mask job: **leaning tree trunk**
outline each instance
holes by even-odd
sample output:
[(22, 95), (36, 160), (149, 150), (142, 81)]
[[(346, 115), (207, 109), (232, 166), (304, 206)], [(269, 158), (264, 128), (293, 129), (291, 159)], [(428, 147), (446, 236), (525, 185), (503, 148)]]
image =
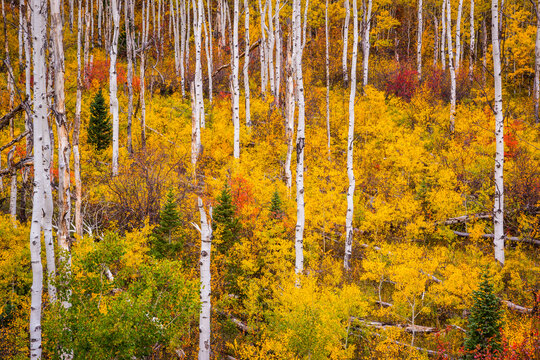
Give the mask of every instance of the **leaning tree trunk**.
[[(417, 17), (418, 23), (417, 46), (417, 68), (418, 78), (420, 82), (422, 78), (422, 43), (423, 33), (422, 0), (418, 0), (418, 10)], [(437, 33), (437, 29), (435, 27), (435, 33)]]
[(347, 145), (347, 172), (349, 183), (347, 194), (346, 230), (345, 252), (344, 259), (344, 268), (348, 271), (350, 268), (350, 261), (352, 253), (353, 231), (354, 200), (355, 184), (355, 180), (353, 163), (354, 141), (354, 132), (355, 114), (354, 110), (356, 91), (356, 69), (358, 46), (358, 23), (357, 0), (353, 0), (353, 23), (354, 31), (352, 56), (351, 65), (351, 77), (349, 105), (349, 121)]
[(504, 125), (503, 112), (501, 68), (499, 41), (498, 0), (492, 0), (491, 6), (492, 20), (492, 49), (494, 85), (494, 103), (496, 147), (494, 177), (495, 183), (494, 206), (493, 223), (494, 221), (494, 236), (495, 258), (501, 266), (504, 266), (505, 261), (504, 242), (505, 238), (504, 231), (504, 183), (503, 179), (504, 159)]
[(344, 5), (346, 13), (345, 18), (343, 29), (343, 41), (342, 64), (342, 71), (343, 75), (344, 85), (347, 86), (348, 80), (347, 57), (348, 59), (348, 38), (350, 18), (350, 9), (349, 0), (344, 0)]
[(250, 99), (249, 74), (249, 63), (250, 59), (249, 50), (250, 46), (249, 25), (250, 16), (249, 11), (249, 4), (248, 0), (244, 0), (245, 27), (244, 34), (245, 48), (245, 52), (243, 71), (244, 86), (245, 96), (245, 118), (246, 126), (249, 127), (251, 126)]
[(32, 276), (30, 318), (29, 328), (30, 354), (30, 359), (41, 359), (42, 351), (41, 318), (42, 302), (43, 268), (41, 260), (41, 232), (43, 217), (43, 210), (45, 203), (43, 188), (45, 179), (44, 168), (43, 144), (42, 140), (49, 136), (47, 119), (48, 111), (46, 97), (46, 48), (47, 0), (31, 0), (31, 30), (34, 37), (33, 47), (34, 91), (33, 112), (34, 162), (34, 182), (32, 216), (32, 220), (30, 232), (30, 247)]
[(297, 221), (295, 231), (295, 251), (296, 255), (295, 268), (295, 272), (298, 274), (302, 272), (304, 263), (303, 246), (303, 240), (305, 221), (304, 186), (304, 165), (305, 131), (305, 110), (304, 89), (302, 67), (302, 37), (301, 0), (293, 0), (292, 24), (293, 38), (293, 57), (296, 87), (296, 95), (298, 106), (298, 120), (296, 146), (297, 158), (297, 172), (296, 176), (297, 194)]
[(232, 41), (233, 42), (232, 47), (231, 76), (232, 88), (232, 117), (234, 129), (234, 139), (233, 143), (234, 153), (234, 158), (238, 159), (240, 155), (240, 131), (239, 108), (239, 82), (238, 77), (239, 69), (239, 50), (238, 33), (239, 11), (239, 0), (234, 0), (233, 32)]
[(456, 78), (454, 66), (453, 47), (452, 43), (451, 22), (451, 11), (450, 0), (446, 0), (447, 2), (447, 12), (446, 10), (447, 19), (446, 23), (447, 27), (448, 55), (448, 59), (450, 74), (451, 85), (450, 112), (450, 132), (453, 133), (454, 132), (455, 122), (456, 100)]
[(209, 208), (209, 216), (207, 216), (202, 199), (198, 196), (198, 206), (201, 218), (201, 225), (199, 229), (201, 234), (200, 270), (200, 279), (201, 283), (200, 292), (200, 296), (201, 306), (199, 322), (199, 349), (198, 360), (210, 360), (211, 330), (210, 326), (211, 306), (211, 249), (212, 229), (211, 225), (212, 207)]
[(73, 135), (74, 175), (75, 173), (75, 224), (76, 232), (79, 237), (83, 237), (82, 215), (81, 211), (82, 199), (82, 189), (80, 169), (80, 160), (79, 143), (81, 118), (82, 100), (82, 86), (81, 61), (81, 38), (83, 30), (82, 23), (82, 0), (78, 0), (78, 5), (79, 6), (78, 13), (77, 49), (77, 81), (76, 102)]
[[(70, 165), (70, 153), (69, 132), (66, 115), (65, 105), (64, 74), (65, 70), (64, 61), (63, 34), (63, 24), (61, 16), (60, 0), (51, 0), (51, 32), (53, 43), (54, 56), (53, 56), (54, 86), (55, 110), (57, 127), (58, 147), (58, 201), (59, 205), (58, 218), (58, 229), (57, 234), (58, 240), (58, 244), (61, 250), (59, 259), (61, 264), (65, 265), (67, 270), (69, 271), (71, 260), (70, 253), (70, 234), (69, 234), (71, 219)], [(69, 302), (64, 302), (64, 307), (70, 307)], [(72, 11), (73, 2), (70, 2), (70, 11)], [(72, 12), (70, 15), (70, 25), (72, 22)]]
[(459, 0), (456, 25), (456, 51), (454, 64), (456, 69), (459, 70), (460, 67), (462, 47), (461, 44), (461, 22), (462, 16), (463, 0)]
[(363, 30), (364, 28), (362, 43), (363, 41), (363, 86), (364, 88), (368, 85), (369, 65), (370, 41), (370, 29), (372, 9), (372, 0), (368, 0), (367, 16), (365, 16)]
[(533, 90), (534, 94), (534, 108), (535, 120), (537, 124), (540, 123), (540, 117), (539, 112), (540, 104), (540, 0), (539, 0), (536, 7), (537, 27), (536, 39), (535, 50), (535, 69), (534, 86)]
[(110, 111), (112, 115), (113, 129), (112, 160), (112, 175), (117, 177), (118, 173), (119, 142), (119, 107), (117, 95), (117, 73), (116, 68), (117, 54), (119, 30), (120, 19), (119, 18), (119, 12), (117, 0), (111, 0), (113, 23), (114, 28), (113, 31), (113, 36), (110, 48), (110, 67), (109, 71), (110, 79)]
[(475, 6), (474, 0), (470, 0), (470, 38), (469, 61), (469, 80), (472, 84), (473, 78), (474, 67), (475, 57), (475, 51), (474, 53), (475, 45), (475, 30), (474, 23), (475, 25), (474, 18), (474, 4)]

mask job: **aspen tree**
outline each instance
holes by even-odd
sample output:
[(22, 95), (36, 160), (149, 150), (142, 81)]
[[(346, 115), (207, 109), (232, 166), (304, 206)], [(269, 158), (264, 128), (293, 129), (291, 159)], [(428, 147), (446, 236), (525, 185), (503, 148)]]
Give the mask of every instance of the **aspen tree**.
[(74, 175), (75, 173), (75, 226), (77, 235), (82, 237), (83, 233), (81, 208), (82, 202), (82, 189), (80, 169), (80, 159), (79, 144), (82, 103), (82, 85), (81, 62), (81, 39), (83, 30), (82, 21), (82, 0), (78, 0), (78, 19), (77, 42), (77, 81), (76, 102), (73, 135)]
[(146, 83), (145, 78), (146, 56), (146, 48), (148, 40), (149, 24), (149, 15), (150, 11), (149, 8), (150, 0), (145, 1), (143, 0), (142, 5), (142, 19), (141, 17), (142, 25), (141, 43), (140, 64), (140, 87), (141, 121), (140, 119), (141, 131), (141, 147), (144, 148), (146, 147), (146, 110), (145, 93)]
[(494, 79), (494, 101), (495, 131), (496, 151), (495, 156), (494, 179), (495, 183), (494, 206), (493, 218), (494, 226), (494, 236), (495, 258), (501, 266), (504, 266), (505, 261), (504, 242), (505, 238), (504, 229), (504, 182), (503, 178), (504, 162), (504, 124), (503, 111), (502, 90), (501, 67), (499, 37), (499, 21), (498, 0), (492, 0), (491, 5), (492, 22), (491, 26), (492, 42), (493, 73)]
[[(418, 0), (418, 6), (417, 19), (418, 23), (417, 44), (417, 68), (418, 78), (420, 82), (422, 78), (422, 45), (423, 31), (423, 27), (422, 0)], [(437, 28), (435, 28), (435, 33), (437, 33)]]
[(267, 3), (265, 2), (264, 8), (262, 7), (261, 0), (258, 0), (260, 16), (261, 38), (261, 42), (259, 47), (260, 57), (260, 62), (261, 90), (261, 94), (264, 99), (267, 88), (267, 81), (268, 71), (267, 58), (266, 35), (266, 9)]
[(447, 12), (446, 10), (447, 17), (446, 26), (447, 24), (447, 29), (448, 61), (450, 73), (451, 86), (450, 113), (450, 132), (453, 133), (454, 132), (455, 122), (456, 100), (456, 79), (454, 66), (453, 47), (452, 43), (451, 22), (451, 11), (450, 0), (446, 0), (447, 2)]
[(117, 0), (111, 0), (113, 23), (114, 28), (113, 31), (113, 36), (110, 48), (110, 63), (109, 74), (110, 82), (109, 86), (110, 90), (110, 111), (112, 115), (113, 129), (112, 154), (112, 175), (117, 177), (118, 173), (119, 140), (119, 113), (117, 93), (117, 73), (116, 68), (117, 54), (119, 30), (119, 25), (120, 21), (119, 16), (119, 12)]
[(287, 43), (287, 52), (286, 75), (286, 101), (285, 106), (286, 122), (285, 135), (286, 133), (287, 151), (285, 165), (285, 175), (286, 185), (289, 190), (292, 186), (292, 178), (291, 167), (292, 155), (294, 144), (294, 124), (295, 106), (294, 69), (292, 47), (292, 41), (293, 35), (292, 31), (289, 31), (289, 35)]
[(201, 220), (201, 226), (196, 228), (200, 231), (201, 237), (200, 268), (200, 282), (201, 280), (200, 295), (201, 307), (199, 321), (199, 349), (198, 360), (210, 360), (211, 330), (210, 326), (211, 308), (211, 251), (212, 229), (211, 225), (212, 209), (210, 205), (208, 217), (204, 208), (202, 199), (198, 196), (198, 204)]
[(279, 105), (280, 103), (280, 88), (281, 84), (282, 62), (282, 36), (280, 22), (280, 12), (281, 8), (280, 0), (276, 0), (276, 9), (274, 17), (275, 21), (274, 30), (275, 36), (274, 34), (276, 44), (275, 49), (275, 58), (276, 56), (275, 65), (275, 103)]
[(191, 158), (192, 170), (193, 178), (196, 179), (196, 166), (197, 162), (201, 149), (201, 143), (200, 126), (198, 113), (198, 109), (195, 96), (194, 84), (192, 81), (190, 84), (191, 105), (192, 113), (192, 130), (191, 153)]
[(342, 68), (344, 84), (347, 87), (348, 79), (347, 61), (348, 55), (348, 38), (350, 18), (350, 7), (349, 0), (344, 0), (344, 5), (346, 13), (343, 28), (343, 43), (342, 64)]
[(90, 39), (90, 34), (91, 22), (90, 20), (91, 16), (89, 4), (89, 0), (85, 0), (85, 23), (84, 48), (84, 53), (83, 72), (82, 76), (84, 81), (86, 78), (86, 74), (88, 67), (89, 61)]
[[(179, 77), (181, 76), (180, 71), (180, 35), (178, 18), (179, 16), (178, 11), (178, 0), (176, 0), (176, 7), (174, 4), (174, 0), (170, 0), (170, 8), (171, 20), (173, 32), (174, 58), (175, 62), (175, 68), (176, 76)], [(183, 82), (183, 78), (180, 80)], [(183, 73), (182, 76), (183, 77)]]
[[(186, 7), (186, 0), (182, 0), (180, 10), (180, 23), (179, 25), (178, 15), (176, 17), (176, 25), (177, 29), (180, 24), (181, 25), (180, 42), (180, 57), (179, 61), (180, 67), (181, 85), (182, 97), (186, 96), (185, 95), (185, 79), (186, 75), (185, 64), (185, 51), (186, 47), (189, 47), (189, 40), (187, 37), (187, 30)], [(178, 10), (178, 0), (176, 0), (176, 7)], [(171, 0), (171, 5), (173, 1)]]
[[(103, 1), (97, 0), (98, 4), (98, 13), (97, 22), (98, 22), (97, 26), (98, 30), (97, 39), (98, 46), (102, 47), (102, 28), (103, 8)], [(89, 1), (93, 2), (93, 0)], [(92, 15), (93, 17), (93, 12)]]
[(73, 32), (74, 13), (74, 0), (69, 0), (69, 23), (70, 31)]
[(331, 147), (330, 124), (330, 106), (329, 102), (330, 94), (330, 84), (329, 61), (329, 39), (328, 16), (328, 0), (326, 0), (325, 7), (325, 67), (326, 89), (326, 114), (327, 136), (327, 146), (329, 157), (331, 153)]
[(533, 90), (534, 104), (534, 108), (535, 120), (537, 124), (540, 123), (540, 117), (539, 112), (540, 104), (540, 0), (539, 0), (536, 6), (536, 13), (537, 27), (535, 47), (535, 73)]
[(234, 154), (234, 158), (238, 159), (240, 155), (240, 131), (239, 108), (239, 83), (238, 78), (239, 56), (238, 30), (239, 12), (239, 0), (234, 0), (233, 32), (232, 43), (231, 79), (233, 96), (232, 97), (232, 117), (234, 129), (234, 137), (233, 142)]
[[(212, 70), (212, 52), (210, 44), (211, 44), (211, 28), (209, 31), (207, 28), (207, 23), (204, 9), (204, 3), (203, 5), (203, 24), (205, 36), (205, 47), (207, 67), (208, 87), (208, 96), (210, 103), (212, 103), (213, 97), (212, 92), (213, 94)], [(210, 27), (211, 19), (208, 15), (208, 27)], [(208, 6), (210, 6), (210, 2), (209, 0)], [(207, 13), (210, 15), (210, 12)]]
[(441, 19), (441, 47), (440, 52), (441, 50), (441, 57), (442, 71), (446, 70), (446, 54), (445, 50), (446, 38), (446, 28), (447, 30), (446, 21), (446, 4), (448, 0), (442, 0)]
[(470, 38), (469, 65), (469, 79), (472, 83), (473, 79), (473, 75), (475, 58), (475, 51), (474, 53), (475, 45), (475, 32), (474, 11), (474, 7), (475, 5), (474, 0), (470, 0)]
[(30, 5), (31, 13), (31, 29), (33, 38), (34, 94), (33, 108), (34, 180), (32, 215), (32, 220), (30, 232), (30, 248), (32, 275), (30, 320), (29, 325), (30, 359), (41, 359), (42, 353), (41, 316), (42, 306), (43, 267), (41, 260), (41, 232), (43, 220), (43, 209), (45, 205), (44, 193), (45, 171), (44, 151), (50, 151), (43, 148), (43, 139), (49, 137), (47, 117), (46, 84), (46, 44), (47, 0), (32, 0)]
[(204, 6), (203, 5), (202, 0), (193, 0), (193, 13), (194, 17), (193, 22), (194, 29), (195, 49), (196, 58), (195, 61), (195, 86), (196, 102), (198, 110), (197, 111), (199, 118), (200, 127), (205, 129), (205, 120), (204, 107), (203, 92), (202, 69), (201, 59), (202, 35), (202, 27)]
[[(60, 4), (60, 0), (51, 0), (51, 31), (54, 55), (53, 60), (54, 84), (55, 114), (57, 126), (58, 146), (58, 201), (59, 205), (58, 220), (58, 229), (57, 234), (59, 247), (67, 256), (67, 258), (60, 257), (60, 261), (70, 265), (70, 237), (71, 203), (70, 180), (70, 153), (69, 132), (67, 122), (65, 106), (64, 74), (65, 70), (64, 61), (63, 32), (63, 24), (61, 16)], [(70, 0), (70, 11), (72, 11), (73, 4)], [(73, 23), (72, 14), (70, 14), (70, 22)]]
[(372, 9), (372, 0), (368, 0), (368, 3), (367, 14), (365, 12), (364, 14), (363, 35), (362, 40), (363, 46), (363, 87), (365, 88), (368, 83), (369, 64), (370, 42), (370, 29)]
[(304, 165), (305, 131), (305, 110), (304, 89), (302, 67), (302, 33), (301, 4), (300, 0), (293, 0), (292, 19), (293, 43), (293, 59), (296, 89), (296, 97), (298, 105), (298, 120), (296, 144), (297, 160), (297, 172), (296, 176), (297, 194), (297, 221), (295, 231), (295, 251), (296, 255), (295, 268), (295, 272), (298, 274), (302, 272), (304, 263), (303, 248), (303, 239), (305, 222), (304, 185)]
[(439, 49), (439, 45), (440, 39), (439, 41), (438, 23), (438, 19), (436, 14), (433, 15), (434, 27), (434, 44), (433, 63), (433, 67), (437, 66), (438, 61)]
[[(31, 46), (32, 42), (31, 31), (31, 26), (30, 24), (32, 15), (32, 11), (29, 3), (21, 0), (26, 11), (22, 18), (23, 24), (22, 26), (24, 31), (23, 38), (24, 56), (25, 60), (24, 64), (25, 74), (25, 95), (27, 99), (32, 99), (31, 82), (32, 75), (31, 68), (32, 50)], [(25, 130), (28, 131), (33, 132), (33, 122), (31, 114), (25, 111)], [(26, 136), (26, 156), (31, 156), (33, 147), (33, 136)], [(28, 168), (24, 168), (22, 176), (22, 184), (28, 184), (31, 175)], [(25, 209), (28, 198), (28, 194), (23, 185), (21, 191), (21, 196), (23, 204), (22, 209)], [(24, 221), (26, 218), (25, 212), (22, 210), (20, 219)]]
[(244, 0), (245, 29), (244, 32), (245, 49), (245, 53), (243, 71), (244, 84), (245, 100), (245, 118), (246, 126), (250, 127), (251, 125), (250, 94), (249, 81), (249, 63), (250, 59), (249, 50), (250, 46), (249, 23), (250, 19), (249, 4), (248, 0)]
[(462, 16), (463, 0), (459, 0), (456, 25), (456, 51), (454, 64), (456, 69), (459, 70), (460, 67), (462, 47), (461, 44), (461, 22)]
[(356, 91), (356, 69), (358, 46), (358, 23), (357, 0), (353, 0), (353, 46), (351, 64), (350, 97), (349, 100), (349, 120), (347, 144), (347, 172), (349, 183), (347, 194), (346, 230), (345, 252), (344, 259), (344, 268), (349, 271), (350, 267), (350, 261), (352, 253), (353, 231), (354, 200), (355, 184), (355, 180), (353, 164), (354, 142), (354, 131), (355, 115), (354, 110)]
[(267, 55), (268, 69), (270, 88), (271, 93), (274, 97), (276, 93), (275, 90), (275, 77), (274, 60), (273, 62), (274, 54), (274, 50), (275, 42), (273, 22), (272, 7), (272, 0), (266, 0), (267, 7), (268, 25), (268, 34), (267, 49), (266, 53)]
[(127, 118), (127, 150), (129, 154), (133, 154), (132, 137), (132, 128), (133, 106), (133, 74), (134, 44), (133, 38), (134, 36), (134, 29), (133, 22), (134, 18), (133, 5), (133, 0), (126, 0), (124, 12), (125, 20), (126, 44), (127, 70), (127, 83), (128, 95)]

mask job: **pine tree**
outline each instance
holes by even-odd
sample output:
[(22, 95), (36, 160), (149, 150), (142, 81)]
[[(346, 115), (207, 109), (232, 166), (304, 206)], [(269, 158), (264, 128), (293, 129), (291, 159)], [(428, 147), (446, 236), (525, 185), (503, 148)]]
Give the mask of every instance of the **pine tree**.
[(277, 190), (275, 190), (272, 197), (271, 201), (270, 210), (270, 217), (274, 219), (281, 219), (283, 216), (282, 203), (281, 199)]
[(152, 252), (157, 258), (166, 257), (172, 255), (183, 246), (182, 236), (178, 236), (177, 231), (180, 225), (180, 216), (177, 207), (174, 191), (170, 190), (167, 195), (165, 202), (161, 210), (159, 224), (154, 230), (152, 238)]
[(110, 145), (112, 136), (112, 127), (101, 88), (92, 101), (90, 108), (90, 114), (91, 112), (88, 128), (88, 135), (87, 142), (92, 145), (99, 151), (105, 149)]
[(236, 208), (232, 201), (232, 197), (229, 185), (226, 183), (218, 199), (218, 205), (215, 207), (213, 215), (213, 229), (219, 240), (216, 246), (218, 251), (225, 254), (229, 248), (235, 243), (239, 236), (240, 230), (241, 229), (239, 221), (235, 214)]
[(494, 293), (493, 285), (491, 284), (487, 269), (482, 274), (481, 281), (479, 289), (473, 292), (473, 299), (474, 303), (472, 308), (469, 320), (469, 328), (466, 335), (465, 346), (466, 354), (465, 358), (475, 358), (479, 355), (495, 354), (501, 352), (501, 336), (500, 329), (502, 325), (502, 311), (499, 300)]

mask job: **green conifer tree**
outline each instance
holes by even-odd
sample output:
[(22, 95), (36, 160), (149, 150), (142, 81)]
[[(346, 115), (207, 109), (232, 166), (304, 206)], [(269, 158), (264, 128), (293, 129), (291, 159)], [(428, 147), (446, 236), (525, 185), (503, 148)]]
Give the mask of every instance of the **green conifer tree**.
[(180, 216), (177, 207), (174, 191), (170, 190), (167, 195), (165, 202), (160, 212), (160, 216), (159, 225), (154, 229), (152, 243), (152, 253), (159, 258), (172, 256), (178, 250), (183, 246), (183, 239), (177, 231), (180, 225)]
[(469, 319), (469, 328), (466, 336), (465, 343), (466, 359), (478, 358), (478, 356), (485, 356), (489, 354), (498, 354), (501, 350), (501, 336), (500, 329), (502, 325), (502, 310), (500, 306), (500, 301), (494, 293), (493, 286), (490, 281), (491, 280), (486, 269), (482, 274), (481, 281), (479, 288), (473, 292), (473, 301), (474, 301)]
[(275, 190), (272, 197), (271, 201), (270, 210), (270, 214), (271, 218), (276, 219), (280, 219), (282, 218), (284, 213), (282, 209), (282, 203), (281, 199), (277, 190)]
[(225, 254), (229, 248), (236, 242), (240, 234), (241, 227), (238, 219), (236, 216), (236, 208), (232, 201), (232, 197), (229, 185), (226, 184), (217, 200), (219, 201), (213, 212), (213, 229), (215, 233), (219, 238), (219, 241), (216, 246), (218, 251)]
[(90, 118), (88, 128), (88, 135), (87, 142), (92, 145), (99, 151), (105, 149), (110, 145), (112, 138), (112, 127), (101, 88), (92, 101), (90, 108)]

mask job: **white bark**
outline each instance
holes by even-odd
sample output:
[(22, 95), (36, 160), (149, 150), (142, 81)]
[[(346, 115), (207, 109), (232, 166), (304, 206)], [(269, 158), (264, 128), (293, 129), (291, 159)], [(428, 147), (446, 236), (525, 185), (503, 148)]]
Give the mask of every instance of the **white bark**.
[(343, 74), (344, 84), (347, 85), (348, 79), (347, 61), (348, 55), (348, 38), (350, 18), (350, 9), (349, 0), (344, 0), (344, 5), (346, 13), (345, 18), (343, 29), (343, 43), (342, 66), (342, 70)]
[(291, 167), (292, 155), (294, 144), (294, 117), (295, 113), (294, 76), (294, 66), (292, 58), (292, 40), (293, 34), (290, 32), (287, 45), (286, 84), (286, 102), (285, 106), (286, 120), (286, 130), (285, 128), (287, 147), (287, 152), (285, 164), (285, 176), (286, 184), (289, 189), (292, 187), (292, 178)]
[(149, 7), (150, 1), (148, 0), (146, 2), (143, 0), (142, 5), (142, 19), (141, 17), (142, 25), (141, 44), (142, 47), (140, 55), (140, 93), (141, 115), (140, 123), (141, 127), (141, 147), (145, 149), (146, 143), (146, 113), (145, 90), (145, 84), (146, 86), (145, 78), (146, 56), (145, 48), (148, 41), (149, 25), (149, 15), (150, 11)]
[(502, 267), (505, 263), (504, 242), (504, 183), (503, 179), (504, 159), (504, 127), (503, 110), (501, 69), (499, 39), (499, 21), (498, 0), (492, 0), (491, 6), (492, 20), (492, 50), (493, 64), (494, 86), (494, 102), (495, 124), (495, 132), (496, 148), (494, 174), (495, 186), (493, 223), (494, 221), (494, 236), (495, 258)]
[(442, 2), (441, 17), (441, 49), (440, 47), (441, 55), (441, 60), (443, 72), (446, 68), (446, 54), (445, 50), (446, 38), (446, 17), (447, 19), (446, 12), (446, 4), (448, 0), (443, 0)]
[(212, 67), (213, 62), (212, 45), (212, 33), (210, 5), (209, 3), (208, 10), (208, 30), (207, 27), (207, 21), (204, 15), (204, 5), (203, 8), (203, 21), (205, 36), (205, 47), (207, 63), (208, 92), (209, 102), (212, 103), (213, 99), (213, 88), (212, 71), (213, 65)]
[(264, 8), (262, 7), (261, 0), (258, 0), (260, 16), (261, 38), (261, 42), (259, 47), (260, 57), (260, 63), (261, 71), (260, 69), (261, 81), (261, 94), (264, 99), (267, 89), (267, 83), (268, 67), (267, 62), (266, 31), (266, 27), (265, 23), (266, 15), (266, 2)]
[(372, 0), (368, 0), (367, 17), (365, 13), (363, 28), (364, 29), (363, 34), (362, 40), (363, 46), (363, 85), (364, 89), (368, 84), (369, 66), (370, 41), (370, 29), (372, 9)]
[(275, 41), (273, 25), (272, 6), (272, 0), (266, 0), (267, 7), (268, 25), (268, 31), (267, 52), (268, 69), (270, 88), (271, 94), (275, 97), (275, 90), (274, 63), (273, 59), (274, 55), (274, 49)]
[(451, 87), (450, 110), (450, 132), (453, 133), (454, 132), (455, 122), (456, 100), (456, 78), (454, 66), (453, 47), (452, 43), (451, 22), (451, 11), (450, 0), (447, 0), (447, 22), (446, 20), (447, 29), (448, 61), (450, 73)]
[(192, 132), (191, 153), (191, 157), (192, 171), (194, 180), (196, 176), (196, 166), (201, 147), (200, 126), (198, 113), (198, 109), (195, 96), (194, 84), (193, 81), (190, 85), (191, 104), (192, 114)]
[(114, 25), (112, 42), (110, 48), (110, 67), (109, 71), (110, 79), (110, 111), (112, 115), (113, 130), (112, 153), (112, 175), (114, 176), (118, 175), (119, 138), (119, 113), (117, 93), (117, 73), (116, 68), (117, 54), (119, 30), (120, 19), (119, 18), (119, 10), (117, 0), (111, 0), (112, 13), (113, 17), (113, 27)]
[(456, 51), (454, 64), (456, 69), (459, 70), (460, 66), (461, 58), (461, 22), (462, 16), (463, 0), (459, 0), (456, 25)]
[(43, 209), (45, 204), (44, 193), (45, 169), (44, 152), (50, 149), (43, 149), (43, 139), (49, 136), (48, 129), (46, 91), (46, 46), (47, 0), (31, 0), (31, 24), (33, 40), (34, 88), (34, 108), (33, 121), (34, 127), (33, 131), (34, 143), (34, 182), (32, 216), (30, 235), (30, 248), (32, 275), (30, 321), (29, 325), (30, 359), (41, 359), (42, 351), (41, 320), (41, 309), (43, 278), (43, 269), (41, 261), (41, 232), (43, 217)]
[(534, 102), (534, 109), (536, 124), (540, 123), (540, 117), (539, 112), (540, 104), (540, 0), (539, 0), (536, 7), (537, 27), (536, 39), (535, 48), (535, 72), (533, 92)]
[(296, 95), (298, 106), (298, 121), (296, 145), (297, 157), (297, 172), (296, 176), (297, 194), (297, 221), (295, 231), (295, 251), (296, 255), (295, 268), (295, 272), (298, 274), (302, 272), (304, 263), (303, 248), (303, 238), (305, 222), (304, 185), (304, 159), (305, 137), (305, 110), (304, 89), (302, 67), (302, 37), (301, 0), (293, 0), (292, 18), (293, 44), (293, 57), (296, 88)]
[(89, 61), (90, 39), (90, 23), (91, 25), (90, 17), (91, 19), (89, 4), (89, 0), (85, 0), (85, 23), (84, 48), (84, 57), (82, 77), (83, 77), (83, 82), (86, 78), (86, 74), (88, 67)]
[(281, 83), (282, 61), (282, 38), (280, 22), (280, 12), (281, 8), (280, 0), (276, 0), (276, 11), (274, 17), (275, 19), (274, 34), (276, 44), (275, 57), (275, 87), (275, 103), (278, 104), (280, 103), (280, 89)]
[(470, 0), (470, 38), (469, 61), (469, 78), (472, 83), (473, 79), (474, 66), (475, 58), (474, 53), (475, 45), (475, 29), (474, 24), (475, 26), (474, 17), (474, 4), (475, 6), (474, 0)]
[(127, 66), (127, 81), (128, 95), (127, 118), (127, 151), (131, 154), (133, 153), (132, 138), (132, 128), (133, 106), (133, 74), (134, 44), (134, 28), (133, 24), (134, 20), (133, 4), (133, 0), (126, 0), (124, 12), (125, 20), (126, 44)]
[(433, 15), (434, 25), (434, 30), (435, 28), (434, 35), (434, 44), (433, 63), (433, 67), (437, 66), (439, 51), (439, 44), (438, 19), (436, 14)]
[[(176, 0), (176, 6), (175, 8), (173, 0), (170, 0), (170, 11), (172, 19), (173, 38), (174, 50), (175, 70), (177, 78), (181, 76), (180, 69), (180, 61), (181, 57), (180, 44), (180, 32), (178, 19), (179, 15), (177, 10), (178, 8), (178, 0)], [(183, 73), (182, 76), (183, 78)]]
[(202, 199), (198, 196), (198, 206), (201, 218), (201, 224), (200, 228), (201, 238), (200, 267), (200, 282), (201, 280), (200, 294), (201, 308), (199, 322), (199, 330), (200, 334), (199, 341), (199, 349), (198, 360), (210, 360), (211, 330), (210, 326), (211, 306), (211, 249), (212, 229), (211, 225), (212, 207), (209, 208), (209, 216), (207, 216)]
[(202, 0), (194, 0), (193, 5), (194, 21), (193, 19), (194, 32), (196, 61), (195, 62), (195, 87), (196, 101), (198, 109), (197, 114), (199, 117), (200, 128), (205, 128), (205, 120), (203, 91), (202, 70), (201, 58), (202, 36), (202, 27), (204, 7)]
[(245, 118), (246, 126), (251, 127), (250, 98), (249, 75), (249, 63), (250, 59), (249, 50), (250, 46), (249, 25), (250, 18), (249, 7), (249, 0), (244, 0), (245, 27), (244, 33), (245, 47), (245, 53), (243, 71), (244, 86), (245, 98)]
[(82, 189), (80, 169), (80, 162), (79, 141), (82, 105), (82, 85), (81, 62), (81, 38), (83, 30), (82, 21), (82, 0), (78, 0), (78, 19), (77, 42), (77, 81), (76, 102), (73, 135), (74, 174), (75, 176), (75, 226), (77, 235), (83, 237), (82, 215), (81, 211), (82, 199)]
[(233, 32), (232, 56), (231, 69), (232, 95), (232, 117), (234, 129), (234, 137), (233, 142), (234, 154), (234, 158), (238, 159), (240, 155), (240, 131), (239, 108), (239, 82), (238, 77), (239, 69), (239, 52), (238, 33), (239, 11), (239, 0), (234, 0)]
[[(186, 47), (189, 47), (189, 39), (186, 38), (188, 33), (187, 29), (186, 12), (186, 2), (187, 1), (183, 0), (180, 10), (181, 29), (180, 60), (180, 69), (181, 83), (182, 99), (185, 95), (185, 51)], [(176, 18), (176, 27), (179, 27), (178, 20), (178, 15)], [(178, 9), (178, 0), (176, 0), (176, 6)]]
[(349, 271), (350, 267), (350, 261), (352, 253), (353, 231), (354, 200), (355, 184), (355, 180), (353, 163), (354, 141), (354, 132), (355, 114), (354, 110), (356, 91), (356, 69), (358, 46), (358, 23), (357, 0), (353, 0), (353, 46), (351, 64), (351, 79), (349, 105), (349, 122), (347, 144), (347, 172), (349, 183), (347, 194), (346, 230), (345, 250), (344, 261), (344, 268)]
[(330, 94), (330, 84), (329, 61), (329, 37), (328, 14), (328, 0), (326, 0), (325, 7), (325, 66), (326, 88), (326, 116), (327, 138), (327, 146), (329, 157), (331, 153), (331, 145), (330, 122), (330, 106), (329, 102)]
[[(423, 27), (422, 0), (418, 0), (418, 8), (417, 19), (418, 23), (417, 44), (417, 68), (418, 78), (421, 82), (422, 76), (422, 45), (423, 31)], [(436, 28), (435, 33), (437, 33), (437, 29)]]

